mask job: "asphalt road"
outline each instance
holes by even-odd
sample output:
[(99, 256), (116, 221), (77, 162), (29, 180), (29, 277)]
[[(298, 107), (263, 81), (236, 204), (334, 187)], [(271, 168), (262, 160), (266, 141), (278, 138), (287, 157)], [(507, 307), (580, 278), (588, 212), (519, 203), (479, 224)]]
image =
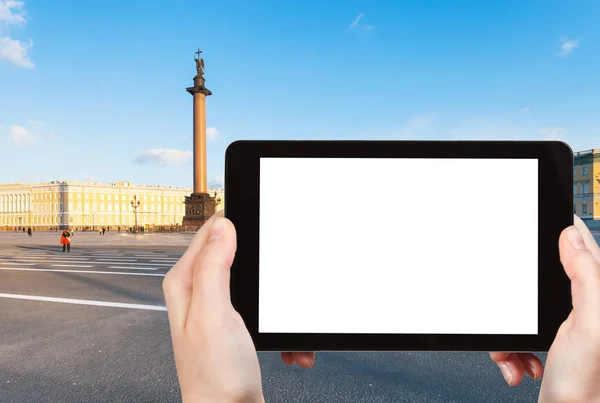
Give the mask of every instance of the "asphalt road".
[[(53, 234), (36, 234), (37, 238), (7, 239), (0, 235), (0, 333), (0, 402), (181, 402), (173, 358), (166, 311), (161, 287), (163, 276), (184, 251), (186, 240), (164, 242), (159, 238), (177, 235), (151, 235), (155, 238), (125, 240), (114, 234), (85, 241), (76, 234), (74, 247), (70, 254), (60, 252)], [(265, 397), (268, 402), (536, 402), (540, 384), (527, 378), (520, 387), (510, 388), (505, 384), (500, 372), (484, 353), (318, 353), (315, 367), (309, 370), (284, 366), (277, 353), (260, 353), (260, 358)]]

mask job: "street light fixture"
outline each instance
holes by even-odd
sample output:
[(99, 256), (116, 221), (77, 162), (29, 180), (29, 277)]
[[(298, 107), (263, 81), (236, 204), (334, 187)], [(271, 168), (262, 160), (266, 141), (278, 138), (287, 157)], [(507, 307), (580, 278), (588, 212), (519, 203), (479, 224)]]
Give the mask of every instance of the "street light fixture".
[(137, 215), (137, 210), (140, 206), (141, 203), (140, 200), (138, 200), (136, 195), (135, 194), (132, 201), (131, 199), (131, 204), (134, 210), (135, 221), (135, 225), (134, 232), (136, 233), (138, 232)]

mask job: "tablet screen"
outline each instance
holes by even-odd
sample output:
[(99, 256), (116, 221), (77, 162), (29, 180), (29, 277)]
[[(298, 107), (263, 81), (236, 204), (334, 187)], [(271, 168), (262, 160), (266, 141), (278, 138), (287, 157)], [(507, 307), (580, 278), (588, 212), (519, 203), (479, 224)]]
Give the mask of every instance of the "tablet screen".
[(466, 159), (300, 158), (260, 158), (259, 284), (258, 333), (484, 334), (538, 335), (538, 159)]

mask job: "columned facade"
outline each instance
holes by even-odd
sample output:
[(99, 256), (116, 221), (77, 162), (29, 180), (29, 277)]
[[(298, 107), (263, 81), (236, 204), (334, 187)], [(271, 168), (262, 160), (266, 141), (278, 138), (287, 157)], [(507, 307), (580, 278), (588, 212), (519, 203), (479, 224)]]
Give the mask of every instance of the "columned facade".
[[(95, 182), (61, 181), (52, 181), (47, 183), (29, 184), (16, 184), (0, 185), (0, 230), (11, 231), (31, 227), (37, 230), (47, 230), (53, 228), (99, 229), (97, 227), (126, 228), (133, 227), (137, 213), (138, 226), (147, 227), (167, 227), (180, 225), (185, 213), (184, 199), (193, 190), (188, 188), (154, 185), (133, 185), (129, 182), (117, 182), (106, 184)], [(211, 193), (224, 201), (223, 189), (210, 189)], [(141, 203), (136, 213), (130, 203), (135, 195)], [(222, 208), (222, 203), (216, 208)]]

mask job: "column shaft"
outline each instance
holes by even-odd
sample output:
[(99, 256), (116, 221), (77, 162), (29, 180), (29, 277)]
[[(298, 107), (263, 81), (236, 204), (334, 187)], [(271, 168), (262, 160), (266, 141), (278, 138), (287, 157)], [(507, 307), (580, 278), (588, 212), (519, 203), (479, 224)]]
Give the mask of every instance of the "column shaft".
[(193, 97), (194, 99), (194, 136), (193, 140), (194, 144), (193, 160), (194, 170), (194, 193), (206, 193), (207, 189), (206, 138), (206, 95), (200, 92), (196, 92)]

